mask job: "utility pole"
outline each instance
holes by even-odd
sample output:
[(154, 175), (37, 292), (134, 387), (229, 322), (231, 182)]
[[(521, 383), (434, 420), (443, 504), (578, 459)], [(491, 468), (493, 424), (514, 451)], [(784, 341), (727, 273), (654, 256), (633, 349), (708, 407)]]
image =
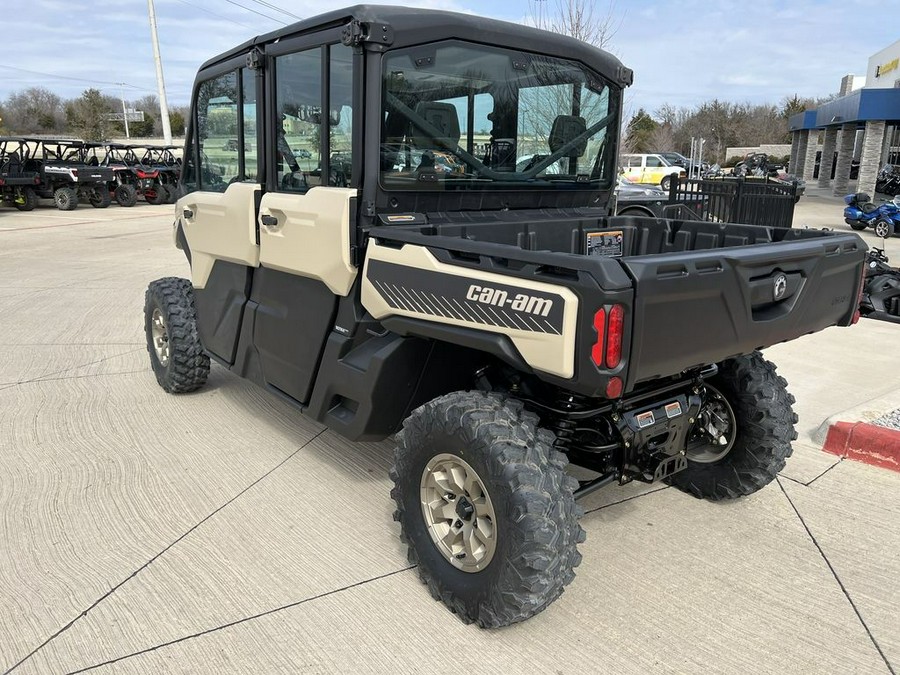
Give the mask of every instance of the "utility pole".
[(128, 113), (124, 97), (124, 89), (125, 83), (119, 83), (120, 87), (121, 87), (120, 92), (122, 104), (124, 125), (126, 135), (126, 139), (130, 139), (129, 127), (128, 122)]
[(172, 143), (171, 129), (166, 94), (158, 38), (154, 4), (154, 0), (148, 0), (149, 19), (156, 71), (161, 120), (164, 138), (167, 145)]

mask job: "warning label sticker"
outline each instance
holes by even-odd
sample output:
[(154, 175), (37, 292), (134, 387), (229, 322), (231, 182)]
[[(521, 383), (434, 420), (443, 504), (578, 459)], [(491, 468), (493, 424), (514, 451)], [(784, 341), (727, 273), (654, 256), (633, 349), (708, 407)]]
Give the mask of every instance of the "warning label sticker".
[(619, 257), (623, 256), (623, 231), (619, 230), (614, 231), (590, 232), (586, 234), (586, 252), (587, 256)]

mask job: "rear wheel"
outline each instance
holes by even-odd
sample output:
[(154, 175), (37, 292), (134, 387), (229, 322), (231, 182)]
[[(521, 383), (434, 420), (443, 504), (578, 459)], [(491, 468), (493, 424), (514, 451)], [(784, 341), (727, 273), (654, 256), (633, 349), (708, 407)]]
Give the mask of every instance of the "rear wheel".
[(37, 198), (33, 190), (29, 187), (16, 188), (13, 198), (13, 204), (15, 208), (21, 211), (32, 211), (36, 206), (37, 202)]
[(853, 230), (858, 231), (864, 231), (868, 226), (867, 224), (856, 221), (848, 221), (848, 223)]
[(178, 192), (175, 184), (169, 184), (165, 186), (167, 191), (167, 199), (166, 203), (173, 204), (177, 202), (178, 198)]
[(769, 484), (784, 467), (786, 460), (792, 453), (791, 441), (797, 437), (794, 425), (798, 419), (792, 408), (794, 398), (786, 390), (786, 380), (776, 375), (775, 367), (758, 352), (731, 359), (719, 364), (719, 373), (708, 381), (705, 405), (698, 416), (686, 452), (688, 467), (667, 479), (674, 486), (697, 497), (715, 501), (748, 495)]
[(89, 193), (88, 202), (95, 208), (107, 208), (111, 203), (112, 199), (108, 188), (105, 184), (91, 189)]
[(874, 225), (874, 229), (876, 236), (886, 239), (892, 237), (894, 233), (894, 226), (891, 222), (882, 219), (877, 221)]
[(160, 386), (169, 393), (186, 393), (201, 388), (207, 380), (210, 368), (210, 361), (201, 344), (196, 325), (196, 313), (191, 282), (183, 278), (167, 277), (151, 282), (145, 294), (145, 331), (152, 369)]
[(582, 561), (576, 547), (586, 536), (578, 521), (583, 511), (575, 504), (573, 492), (578, 482), (565, 474), (566, 457), (553, 449), (554, 434), (537, 427), (538, 417), (524, 410), (521, 403), (498, 396), (475, 392), (457, 392), (436, 399), (412, 412), (398, 436), (391, 495), (397, 505), (395, 519), (401, 523), (401, 539), (408, 544), (408, 559), (418, 566), (419, 575), (432, 594), (465, 622), (487, 627), (505, 626), (532, 617), (558, 598), (575, 576), (574, 569)]
[(78, 198), (77, 189), (70, 187), (59, 187), (54, 192), (54, 200), (58, 209), (62, 211), (70, 211), (75, 209), (78, 204)]
[(157, 205), (164, 204), (167, 198), (167, 194), (165, 187), (160, 184), (157, 184), (152, 187), (144, 190), (144, 195), (145, 199), (150, 205)]
[(118, 204), (123, 207), (132, 207), (136, 204), (137, 198), (137, 192), (133, 186), (126, 184), (122, 184), (117, 187), (115, 191), (115, 199)]

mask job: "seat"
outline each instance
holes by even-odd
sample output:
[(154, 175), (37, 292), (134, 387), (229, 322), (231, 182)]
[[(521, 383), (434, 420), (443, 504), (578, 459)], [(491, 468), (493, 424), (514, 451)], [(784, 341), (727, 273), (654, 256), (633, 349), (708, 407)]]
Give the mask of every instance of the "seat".
[(411, 144), (419, 149), (446, 150), (454, 151), (458, 146), (461, 135), (457, 110), (452, 104), (435, 102), (419, 102), (415, 110), (416, 114), (427, 121), (440, 135), (431, 136), (427, 131), (419, 128), (416, 124), (412, 124)]
[[(585, 133), (586, 129), (586, 123), (583, 117), (571, 115), (558, 115), (554, 120), (548, 142), (551, 153), (555, 153), (576, 138)], [(566, 157), (579, 157), (585, 153), (587, 146), (587, 137), (566, 153)]]

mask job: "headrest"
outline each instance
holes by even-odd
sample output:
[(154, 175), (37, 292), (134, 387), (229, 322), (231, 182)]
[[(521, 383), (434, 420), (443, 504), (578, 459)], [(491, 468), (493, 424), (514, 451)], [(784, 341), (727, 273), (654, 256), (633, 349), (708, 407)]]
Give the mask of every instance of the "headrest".
[(413, 145), (421, 149), (454, 149), (458, 146), (460, 138), (460, 130), (458, 116), (455, 106), (449, 103), (427, 102), (420, 102), (416, 107), (415, 113), (424, 119), (432, 126), (441, 132), (441, 136), (433, 138), (414, 124), (412, 124), (412, 134), (411, 141)]
[[(548, 143), (551, 153), (554, 153), (586, 131), (586, 124), (584, 118), (579, 116), (565, 115), (559, 115), (554, 119)], [(578, 157), (585, 153), (587, 145), (586, 137), (580, 144), (576, 146), (566, 154), (570, 157)]]

